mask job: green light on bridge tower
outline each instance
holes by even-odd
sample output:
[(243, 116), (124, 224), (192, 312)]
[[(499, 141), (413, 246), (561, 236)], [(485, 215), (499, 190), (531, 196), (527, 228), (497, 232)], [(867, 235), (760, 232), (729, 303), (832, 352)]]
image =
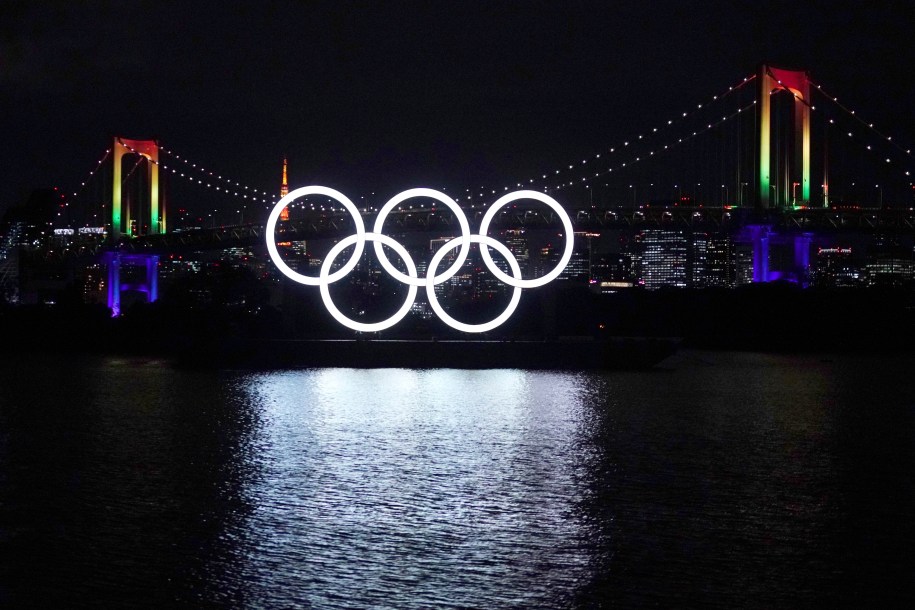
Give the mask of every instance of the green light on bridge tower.
[[(785, 70), (762, 64), (759, 69), (758, 101), (757, 105), (759, 131), (758, 136), (759, 150), (758, 184), (758, 202), (760, 207), (767, 208), (779, 205), (778, 189), (771, 174), (771, 96), (773, 92), (784, 91), (791, 93), (794, 99), (794, 165), (791, 178), (785, 182), (793, 186), (785, 198), (792, 206), (809, 205), (810, 197), (810, 87), (808, 74), (803, 71)], [(794, 182), (800, 187), (800, 199), (798, 199)], [(773, 190), (776, 196), (772, 198)]]
[(122, 157), (127, 154), (137, 154), (147, 159), (150, 209), (149, 214), (149, 234), (158, 234), (166, 232), (166, 219), (164, 205), (160, 209), (159, 192), (159, 184), (158, 145), (155, 140), (132, 140), (114, 137), (112, 208), (112, 238), (115, 242), (124, 234), (131, 234), (131, 211), (129, 205), (125, 211), (122, 201)]

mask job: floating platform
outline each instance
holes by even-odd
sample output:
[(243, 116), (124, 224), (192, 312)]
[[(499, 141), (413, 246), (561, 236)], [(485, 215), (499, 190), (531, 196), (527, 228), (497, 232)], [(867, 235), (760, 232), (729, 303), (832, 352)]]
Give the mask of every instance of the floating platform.
[[(257, 368), (301, 368), (324, 367), (366, 368), (448, 368), (471, 369), (506, 368), (575, 370), (588, 369), (636, 369), (652, 367), (674, 353), (679, 346), (679, 339), (665, 338), (622, 337), (597, 340), (494, 341), (480, 340), (281, 340), (259, 342), (234, 353), (240, 357), (238, 361), (224, 364)], [(193, 364), (196, 357), (187, 362)]]

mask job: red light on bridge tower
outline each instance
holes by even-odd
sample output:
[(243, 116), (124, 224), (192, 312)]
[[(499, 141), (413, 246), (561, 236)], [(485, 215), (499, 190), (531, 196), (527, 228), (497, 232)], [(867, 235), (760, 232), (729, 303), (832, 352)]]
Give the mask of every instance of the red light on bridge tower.
[(138, 210), (132, 210), (130, 206), (123, 210), (122, 205), (122, 158), (128, 154), (136, 154), (147, 159), (150, 209), (148, 219), (149, 225), (148, 234), (158, 234), (166, 232), (166, 218), (164, 206), (160, 207), (159, 194), (159, 184), (158, 143), (154, 140), (133, 140), (115, 137), (113, 148), (113, 173), (112, 208), (112, 239), (116, 242), (123, 233), (131, 234), (131, 225)]
[[(757, 111), (759, 119), (758, 145), (759, 149), (758, 183), (759, 191), (757, 195), (760, 207), (767, 208), (779, 205), (778, 189), (770, 173), (771, 157), (771, 95), (775, 92), (788, 91), (794, 97), (794, 150), (795, 166), (793, 172), (793, 178), (801, 188), (800, 204), (809, 205), (810, 195), (810, 85), (808, 72), (781, 69), (763, 64), (759, 67), (758, 82), (758, 98)], [(792, 205), (798, 205), (797, 197), (793, 197)], [(786, 185), (793, 180), (784, 180)], [(775, 190), (774, 202), (772, 195)]]

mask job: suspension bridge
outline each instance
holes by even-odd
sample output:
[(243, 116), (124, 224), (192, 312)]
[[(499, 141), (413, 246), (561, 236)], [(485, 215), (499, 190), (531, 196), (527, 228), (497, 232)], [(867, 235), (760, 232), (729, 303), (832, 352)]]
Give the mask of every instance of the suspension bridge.
[[(792, 241), (803, 265), (812, 236), (845, 232), (915, 234), (912, 175), (915, 165), (911, 150), (886, 129), (874, 125), (812, 79), (807, 72), (762, 65), (754, 72), (698, 103), (581, 159), (500, 184), (447, 191), (472, 221), (479, 222), (489, 203), (510, 190), (531, 189), (546, 192), (563, 203), (578, 230), (681, 228), (733, 234), (753, 246), (753, 280), (768, 281), (769, 244)], [(127, 287), (141, 290), (156, 300), (156, 258), (184, 248), (222, 248), (263, 244), (265, 218), (279, 199), (280, 189), (254, 188), (179, 154), (157, 141), (116, 137), (79, 188), (62, 194), (51, 222), (53, 234), (68, 238), (48, 251), (59, 256), (101, 256), (108, 267), (109, 304), (117, 310), (120, 291)], [(352, 232), (352, 219), (342, 207), (324, 198), (310, 197), (289, 204), (279, 228), (278, 240), (332, 238)], [(455, 219), (432, 202), (417, 201), (394, 210), (388, 221), (390, 230), (447, 233), (455, 228)], [(503, 212), (495, 228), (554, 228), (560, 225), (554, 213), (538, 204), (518, 205)], [(169, 200), (170, 182), (184, 182), (218, 203), (206, 208)], [(147, 266), (148, 279), (136, 285), (122, 286), (118, 269), (124, 265)], [(358, 193), (353, 199), (366, 219), (374, 217), (383, 201)]]

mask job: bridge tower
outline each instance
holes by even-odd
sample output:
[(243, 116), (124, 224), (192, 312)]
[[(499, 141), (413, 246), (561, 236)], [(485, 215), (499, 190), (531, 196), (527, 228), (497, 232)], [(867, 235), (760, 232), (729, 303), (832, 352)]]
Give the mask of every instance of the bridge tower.
[(160, 207), (159, 196), (159, 184), (158, 145), (155, 140), (133, 140), (114, 137), (113, 156), (112, 225), (111, 237), (112, 241), (117, 242), (123, 234), (131, 235), (131, 215), (136, 213), (129, 205), (125, 211), (122, 200), (122, 160), (125, 154), (137, 154), (147, 159), (150, 209), (149, 216), (149, 234), (158, 234), (166, 232), (166, 222), (164, 206)]
[[(758, 149), (759, 155), (757, 204), (762, 208), (776, 207), (789, 201), (791, 205), (808, 205), (810, 199), (810, 85), (808, 73), (804, 71), (786, 70), (763, 64), (759, 66), (758, 81)], [(787, 91), (794, 97), (794, 119), (793, 123), (794, 145), (794, 165), (784, 178), (784, 184), (775, 184), (777, 179), (771, 174), (771, 131), (772, 127), (771, 110), (771, 95), (778, 91)], [(779, 187), (784, 187), (785, 197), (779, 200)]]
[[(155, 140), (133, 140), (114, 137), (113, 153), (112, 223), (110, 237), (112, 244), (116, 246), (122, 235), (132, 235), (132, 214), (138, 215), (139, 210), (123, 205), (122, 194), (122, 160), (125, 155), (136, 154), (146, 159), (147, 163), (150, 208), (148, 234), (160, 234), (166, 232), (165, 208), (159, 204), (159, 186), (158, 145)], [(121, 296), (123, 291), (134, 290), (144, 294), (147, 302), (155, 302), (158, 297), (158, 255), (146, 254), (128, 254), (115, 249), (105, 253), (102, 258), (108, 269), (107, 284), (108, 288), (107, 303), (114, 317), (121, 314)], [(137, 268), (145, 268), (145, 273), (139, 281), (122, 282), (122, 267), (127, 265)]]

